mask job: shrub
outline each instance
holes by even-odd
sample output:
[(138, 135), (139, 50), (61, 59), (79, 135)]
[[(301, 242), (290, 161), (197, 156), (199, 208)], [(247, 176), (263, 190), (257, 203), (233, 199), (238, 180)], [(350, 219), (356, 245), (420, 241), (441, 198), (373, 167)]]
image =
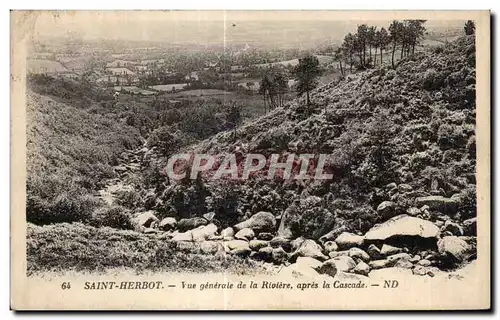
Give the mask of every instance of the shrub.
[(92, 226), (99, 227), (110, 227), (118, 229), (131, 230), (134, 228), (131, 222), (131, 214), (130, 210), (120, 206), (115, 206), (111, 208), (100, 208), (94, 211), (90, 223)]

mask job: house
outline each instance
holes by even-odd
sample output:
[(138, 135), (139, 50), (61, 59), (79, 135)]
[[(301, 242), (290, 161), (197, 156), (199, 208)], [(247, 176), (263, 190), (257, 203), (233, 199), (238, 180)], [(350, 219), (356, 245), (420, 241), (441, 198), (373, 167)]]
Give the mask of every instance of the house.
[(110, 67), (112, 68), (107, 68), (107, 72), (108, 71), (113, 75), (128, 75), (130, 76), (135, 75), (135, 72), (134, 72), (127, 68), (123, 67)]

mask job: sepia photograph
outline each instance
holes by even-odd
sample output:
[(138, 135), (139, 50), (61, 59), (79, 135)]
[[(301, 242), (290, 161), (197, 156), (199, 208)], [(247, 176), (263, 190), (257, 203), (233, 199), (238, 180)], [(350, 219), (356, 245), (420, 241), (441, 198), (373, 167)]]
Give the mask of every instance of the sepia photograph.
[(486, 11), (132, 11), (11, 11), (12, 177), (12, 308), (19, 310), (141, 310), (148, 309), (177, 310), (481, 310), (490, 309), (490, 13)]

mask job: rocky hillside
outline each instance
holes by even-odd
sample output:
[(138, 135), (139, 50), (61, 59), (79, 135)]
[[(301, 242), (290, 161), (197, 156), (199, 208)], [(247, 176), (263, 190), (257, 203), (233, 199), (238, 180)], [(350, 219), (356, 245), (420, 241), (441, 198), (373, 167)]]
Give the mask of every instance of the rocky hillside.
[[(162, 184), (150, 189), (153, 200), (148, 208), (152, 217), (146, 224), (150, 231), (161, 230), (168, 219), (169, 223), (189, 224), (170, 235), (176, 241), (192, 241), (198, 237), (191, 233), (208, 232), (219, 241), (237, 241), (237, 245), (229, 244), (226, 251), (276, 261), (275, 254), (284, 256), (283, 261), (295, 261), (299, 255), (327, 261), (345, 256), (350, 257), (348, 269), (362, 269), (361, 273), (384, 266), (392, 266), (403, 257), (402, 264), (410, 269), (416, 266), (450, 268), (474, 258), (476, 206), (475, 185), (475, 37), (463, 37), (454, 42), (401, 60), (394, 70), (386, 66), (353, 75), (317, 89), (312, 94), (313, 107), (307, 108), (303, 99), (298, 99), (238, 128), (235, 137), (233, 132), (224, 132), (191, 147), (186, 151), (215, 154), (238, 151), (245, 153), (325, 153), (331, 155), (327, 165), (335, 179), (300, 182), (268, 180), (258, 176), (246, 181), (234, 180), (206, 180), (168, 185)], [(268, 228), (264, 232), (252, 224), (263, 216)], [(235, 240), (225, 239), (228, 226), (235, 232)], [(165, 163), (165, 159), (153, 160), (161, 168)], [(283, 249), (281, 253), (274, 252), (278, 247)], [(159, 224), (150, 224), (158, 219)]]

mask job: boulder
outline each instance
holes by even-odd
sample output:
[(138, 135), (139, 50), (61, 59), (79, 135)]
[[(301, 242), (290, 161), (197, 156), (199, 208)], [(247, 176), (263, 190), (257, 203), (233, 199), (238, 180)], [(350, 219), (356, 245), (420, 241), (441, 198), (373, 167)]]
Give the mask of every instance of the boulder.
[(294, 262), (299, 257), (311, 257), (322, 261), (327, 259), (328, 257), (323, 254), (321, 246), (313, 240), (309, 239), (307, 239), (302, 242), (297, 250), (292, 253), (291, 257), (291, 261)]
[(349, 249), (349, 256), (353, 259), (357, 261), (358, 259), (362, 261), (367, 262), (370, 260), (370, 256), (363, 250), (359, 248), (354, 247), (354, 248)]
[(207, 225), (208, 221), (206, 219), (199, 217), (193, 217), (195, 218), (180, 219), (182, 220), (178, 221), (177, 228), (180, 232), (183, 232), (197, 228), (201, 226)]
[(339, 228), (337, 228), (331, 231), (319, 238), (319, 242), (323, 244), (329, 241), (333, 241), (342, 233), (347, 231), (347, 227), (343, 226)]
[(303, 264), (295, 263), (283, 268), (279, 271), (280, 276), (281, 275), (291, 276), (296, 277), (307, 277), (311, 278), (316, 279), (318, 278), (319, 274), (315, 269), (310, 266), (306, 264)]
[(175, 218), (171, 217), (169, 217), (162, 219), (159, 223), (159, 229), (163, 230), (164, 231), (174, 230), (177, 224), (177, 222)]
[[(172, 237), (172, 241), (180, 242), (183, 241), (188, 241), (192, 242), (193, 241), (193, 237), (192, 230), (185, 232), (180, 232), (176, 234)], [(202, 228), (203, 226), (199, 227)]]
[(349, 250), (344, 250), (346, 251), (333, 251), (329, 252), (328, 256), (331, 258), (333, 258), (341, 256), (349, 256)]
[(402, 260), (398, 260), (393, 266), (399, 268), (410, 269), (414, 267), (413, 263), (412, 263), (408, 260), (400, 259)]
[(367, 249), (367, 253), (369, 254), (372, 259), (377, 260), (381, 259), (384, 256), (381, 254), (381, 250), (378, 247), (373, 244), (371, 244)]
[(352, 271), (353, 273), (360, 274), (365, 276), (369, 276), (368, 275), (370, 271), (370, 268), (368, 264), (362, 261), (360, 261), (355, 267)]
[(273, 237), (272, 233), (264, 232), (260, 233), (256, 236), (257, 239), (262, 240), (268, 241), (272, 240), (274, 236)]
[(431, 261), (430, 261), (426, 259), (421, 259), (423, 260), (420, 260), (416, 263), (419, 265), (424, 267), (428, 267), (432, 265)]
[(324, 246), (325, 251), (329, 253), (330, 252), (339, 250), (338, 249), (338, 245), (333, 241), (328, 241), (326, 242), (325, 242), (323, 246)]
[(234, 237), (235, 234), (233, 228), (229, 227), (225, 228), (225, 229), (221, 231), (221, 235), (224, 237)]
[(213, 241), (205, 241), (201, 243), (200, 244), (200, 249), (201, 253), (209, 255), (212, 255), (218, 252), (220, 246), (217, 242)]
[(477, 234), (477, 218), (473, 218), (465, 220), (463, 222), (464, 235), (469, 236), (476, 236)]
[(337, 273), (338, 272), (336, 263), (332, 260), (328, 260), (324, 262), (320, 267), (316, 268), (316, 271), (320, 274), (324, 274), (328, 275), (332, 277), (335, 277)]
[(387, 257), (386, 259), (392, 267), (393, 266), (398, 262), (401, 261), (407, 261), (411, 260), (411, 256), (407, 253), (399, 253)]
[(418, 255), (416, 255), (409, 260), (409, 261), (413, 263), (417, 263), (421, 260), (421, 256), (417, 254)]
[(143, 231), (144, 234), (155, 234), (159, 232), (159, 230), (151, 228), (145, 228)]
[(292, 247), (292, 251), (296, 251), (306, 239), (304, 237), (300, 237), (291, 241), (290, 243)]
[(133, 225), (140, 228), (141, 227), (149, 228), (153, 222), (159, 221), (158, 220), (158, 219), (155, 215), (154, 211), (150, 210), (150, 211), (143, 212), (136, 214), (134, 218), (131, 219)]
[(344, 232), (343, 232), (335, 239), (335, 243), (338, 245), (339, 249), (346, 250), (346, 249), (350, 249), (352, 247), (358, 247), (362, 246), (364, 241), (364, 237), (352, 233)]
[(248, 257), (252, 251), (247, 246), (246, 248), (242, 247), (243, 248), (236, 248), (230, 251), (230, 254), (242, 257)]
[(381, 249), (380, 253), (384, 256), (388, 256), (400, 253), (404, 250), (403, 249), (385, 244), (384, 244)]
[(268, 241), (254, 239), (249, 242), (249, 245), (250, 249), (255, 250), (253, 251), (258, 251), (262, 248), (264, 248), (268, 246), (269, 245)]
[(458, 236), (460, 236), (464, 235), (464, 231), (462, 227), (457, 223), (447, 220), (444, 224), (442, 231), (447, 232), (445, 231), (449, 231), (452, 235)]
[(329, 260), (328, 261), (335, 263), (338, 271), (342, 271), (347, 272), (354, 268), (356, 266), (356, 262), (351, 257), (347, 256), (338, 256), (340, 257), (336, 257)]
[(369, 267), (374, 270), (377, 269), (386, 268), (390, 267), (390, 262), (386, 259), (380, 259), (382, 260), (378, 260), (370, 261), (369, 263)]
[(288, 252), (291, 251), (291, 241), (288, 239), (280, 237), (274, 237), (269, 243), (271, 247), (276, 248), (281, 247), (286, 251)]
[(203, 215), (204, 220), (205, 219), (209, 222), (210, 222), (214, 219), (215, 215), (215, 212), (209, 212)]
[(454, 214), (457, 210), (460, 203), (460, 198), (454, 197), (456, 198), (448, 198), (438, 195), (434, 195), (430, 196), (416, 198), (415, 202), (417, 206), (422, 206), (427, 205), (432, 210), (442, 212), (446, 214)]
[(257, 257), (258, 257), (258, 259), (263, 261), (270, 262), (272, 261), (272, 257), (273, 249), (270, 247), (265, 247), (260, 249), (259, 249)]
[(224, 246), (228, 248), (229, 249), (228, 251), (236, 249), (246, 248), (250, 249), (249, 244), (247, 241), (241, 240), (231, 240), (233, 241), (228, 241), (224, 242)]
[(205, 226), (201, 226), (193, 230), (187, 232), (191, 232), (193, 240), (191, 241), (200, 242), (207, 240), (210, 237), (215, 235), (218, 229), (216, 225), (212, 223), (210, 224)]
[(234, 229), (238, 231), (246, 228), (250, 228), (256, 232), (271, 232), (275, 230), (276, 226), (276, 219), (272, 213), (262, 211), (257, 213), (248, 219), (234, 226)]
[(421, 214), (421, 210), (415, 207), (411, 207), (409, 208), (408, 208), (406, 212), (407, 212), (408, 215), (416, 217), (417, 216), (420, 214)]
[(249, 228), (243, 228), (234, 235), (235, 239), (237, 239), (249, 241), (254, 238), (255, 235), (253, 230)]
[(288, 259), (288, 255), (283, 248), (279, 247), (280, 248), (273, 248), (272, 251), (272, 259), (275, 264), (281, 264), (285, 263)]
[(441, 255), (446, 256), (453, 259), (452, 260), (460, 262), (465, 260), (468, 258), (468, 254), (470, 250), (470, 247), (467, 242), (455, 236), (449, 236), (445, 237), (438, 241), (438, 250)]
[(316, 259), (309, 257), (298, 257), (295, 263), (296, 265), (300, 266), (309, 267), (315, 269), (321, 266), (322, 264), (322, 262)]
[(377, 211), (380, 215), (386, 219), (390, 218), (397, 214), (397, 204), (391, 201), (383, 201), (382, 204), (381, 202), (377, 208)]
[(365, 235), (365, 240), (369, 241), (386, 240), (392, 237), (399, 236), (414, 236), (424, 238), (436, 238), (439, 234), (439, 228), (431, 222), (426, 220), (406, 215), (399, 215), (381, 224), (378, 224), (371, 228)]
[(438, 268), (434, 267), (428, 267), (424, 266), (418, 265), (414, 267), (412, 271), (414, 275), (424, 276), (428, 275), (427, 276), (433, 277), (441, 271)]

